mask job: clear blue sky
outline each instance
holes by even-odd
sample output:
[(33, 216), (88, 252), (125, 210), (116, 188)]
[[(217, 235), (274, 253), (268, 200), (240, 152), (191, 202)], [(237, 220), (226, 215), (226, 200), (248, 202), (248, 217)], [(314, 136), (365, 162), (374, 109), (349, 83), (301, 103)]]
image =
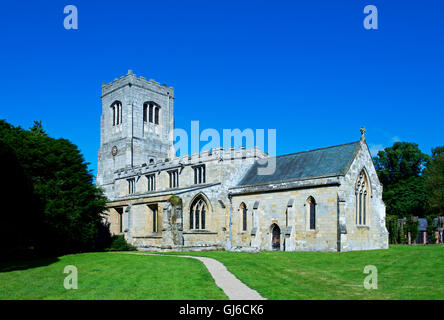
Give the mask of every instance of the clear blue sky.
[[(175, 88), (175, 111), (176, 127), (190, 130), (190, 120), (199, 120), (201, 128), (229, 129), (240, 128), (264, 129), (273, 128), (277, 129), (277, 155), (356, 141), (360, 138), (359, 127), (366, 126), (367, 140), (372, 151), (392, 145), (395, 140), (415, 142), (428, 154), (433, 146), (443, 145), (444, 93), (444, 0), (394, 1), (359, 0), (263, 1), (74, 1), (23, 1), (2, 3), (0, 17), (1, 48), (0, 52), (2, 96), (0, 118), (29, 129), (34, 120), (42, 120), (45, 129), (51, 136), (68, 138), (79, 147), (95, 172), (100, 138), (101, 84), (122, 76), (130, 69), (148, 79), (152, 78)], [(64, 5), (76, 4), (79, 15), (79, 30), (63, 29)], [(368, 4), (377, 5), (379, 18), (377, 31), (363, 28), (363, 8)]]

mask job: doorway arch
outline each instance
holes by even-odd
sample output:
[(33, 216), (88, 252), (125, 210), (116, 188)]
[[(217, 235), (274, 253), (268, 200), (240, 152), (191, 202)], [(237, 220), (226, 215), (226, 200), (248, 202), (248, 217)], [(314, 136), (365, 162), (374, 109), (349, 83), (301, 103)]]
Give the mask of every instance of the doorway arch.
[(278, 225), (277, 224), (273, 224), (271, 227), (271, 246), (272, 250), (277, 251), (279, 251), (281, 246), (280, 244), (281, 242), (281, 231)]

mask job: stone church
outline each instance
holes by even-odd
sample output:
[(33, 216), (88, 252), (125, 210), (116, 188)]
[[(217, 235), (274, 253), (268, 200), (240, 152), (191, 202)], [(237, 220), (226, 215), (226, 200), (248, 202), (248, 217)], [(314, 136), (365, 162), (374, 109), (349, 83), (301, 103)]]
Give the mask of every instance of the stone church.
[[(292, 251), (344, 251), (388, 248), (388, 234), (385, 224), (385, 206), (382, 200), (382, 186), (378, 179), (365, 138), (365, 131), (362, 127), (360, 140), (335, 146), (278, 156), (273, 159), (256, 147), (250, 150), (218, 148), (180, 157), (176, 156), (173, 146), (174, 136), (174, 89), (143, 77), (138, 77), (130, 70), (127, 75), (102, 86), (101, 138), (98, 159), (97, 185), (103, 189), (108, 199), (106, 217), (112, 234), (123, 234), (128, 242), (143, 250), (224, 250), (243, 251), (273, 250)], [(265, 161), (272, 159), (276, 163), (273, 174), (259, 175), (258, 171)]]

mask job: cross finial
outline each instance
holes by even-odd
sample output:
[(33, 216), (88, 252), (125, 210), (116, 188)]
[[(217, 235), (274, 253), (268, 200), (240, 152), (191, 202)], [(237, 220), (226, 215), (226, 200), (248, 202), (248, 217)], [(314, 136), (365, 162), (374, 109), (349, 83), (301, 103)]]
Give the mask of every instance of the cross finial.
[(361, 135), (361, 140), (365, 140), (365, 134), (366, 130), (365, 127), (361, 127), (360, 129)]

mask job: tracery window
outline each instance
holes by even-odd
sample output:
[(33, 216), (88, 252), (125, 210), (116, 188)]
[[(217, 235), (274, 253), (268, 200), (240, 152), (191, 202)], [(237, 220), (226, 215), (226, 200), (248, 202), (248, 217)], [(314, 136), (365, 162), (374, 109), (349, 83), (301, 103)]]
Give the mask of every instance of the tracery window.
[(367, 225), (368, 221), (367, 213), (368, 205), (369, 188), (367, 178), (364, 171), (362, 171), (357, 180), (355, 189), (356, 203), (356, 225)]
[(206, 227), (206, 213), (208, 212), (208, 208), (206, 203), (204, 199), (200, 196), (194, 200), (190, 207), (190, 229), (205, 229)]

